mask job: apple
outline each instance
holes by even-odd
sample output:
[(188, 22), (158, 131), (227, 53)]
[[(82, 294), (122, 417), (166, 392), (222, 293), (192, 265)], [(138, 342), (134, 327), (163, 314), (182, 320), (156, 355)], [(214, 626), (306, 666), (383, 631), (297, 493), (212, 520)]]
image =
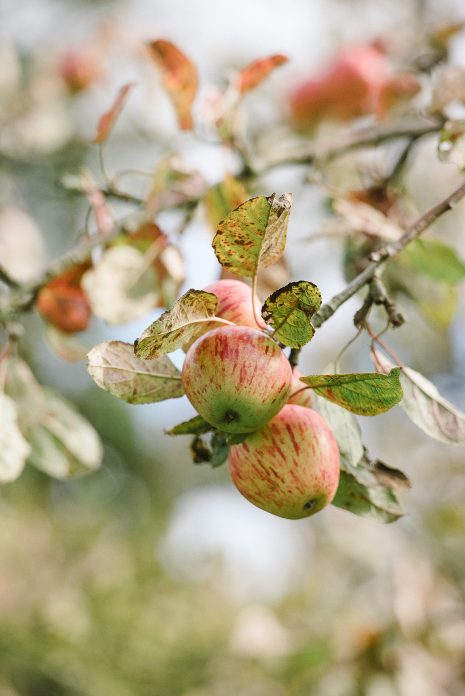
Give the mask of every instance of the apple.
[(291, 116), (298, 128), (312, 128), (322, 120), (345, 121), (371, 113), (375, 111), (380, 90), (389, 75), (389, 64), (383, 52), (377, 47), (370, 45), (353, 45), (341, 51), (334, 61), (319, 78), (313, 78), (304, 82), (294, 90), (290, 97)]
[(231, 447), (229, 458), (229, 469), (234, 483), (242, 495), (259, 508), (281, 517), (292, 519), (304, 518), (314, 514), (329, 504), (335, 496), (339, 484), (340, 457), (336, 440), (325, 420), (315, 411), (298, 405), (288, 404), (264, 427), (248, 436), (244, 441)]
[(103, 72), (102, 59), (95, 49), (87, 47), (78, 47), (80, 48), (70, 49), (60, 56), (58, 70), (61, 77), (70, 91), (77, 93), (86, 89), (101, 77)]
[[(248, 326), (252, 328), (259, 329), (265, 328), (265, 322), (257, 324), (254, 314), (252, 302), (255, 302), (257, 317), (260, 318), (260, 302), (257, 296), (252, 301), (252, 290), (250, 286), (240, 280), (232, 279), (224, 279), (212, 283), (204, 288), (205, 291), (215, 294), (218, 298), (218, 307), (216, 312), (216, 316), (227, 320), (239, 325)], [(209, 324), (205, 325), (193, 339), (185, 344), (183, 347), (186, 352), (195, 340), (201, 335), (212, 329), (217, 328), (218, 324), (214, 321)]]
[(299, 405), (308, 408), (312, 408), (313, 403), (311, 389), (306, 387), (304, 383), (300, 381), (300, 377), (304, 376), (297, 366), (293, 370), (290, 393), (287, 403)]
[(222, 431), (232, 433), (244, 433), (251, 432), (265, 425), (281, 408), (288, 398), (292, 376), (292, 371), (288, 361), (280, 347), (267, 335), (253, 328), (241, 326), (225, 326), (207, 332), (195, 341), (187, 352), (182, 371), (182, 381), (186, 395), (199, 414), (214, 427)]
[(85, 330), (90, 322), (92, 311), (87, 297), (80, 284), (82, 276), (89, 268), (89, 264), (76, 264), (50, 281), (39, 290), (36, 302), (36, 308), (43, 319), (52, 324), (57, 328), (66, 333), (73, 333)]
[(252, 290), (250, 286), (240, 280), (230, 279), (223, 279), (212, 283), (205, 288), (205, 291), (213, 293), (218, 297), (218, 305), (216, 316), (223, 318), (239, 325), (248, 326), (252, 328), (265, 328), (265, 323), (261, 321), (259, 325), (256, 322), (253, 309), (253, 302), (254, 300), (257, 313), (257, 317), (260, 317), (260, 302), (257, 296), (252, 301)]

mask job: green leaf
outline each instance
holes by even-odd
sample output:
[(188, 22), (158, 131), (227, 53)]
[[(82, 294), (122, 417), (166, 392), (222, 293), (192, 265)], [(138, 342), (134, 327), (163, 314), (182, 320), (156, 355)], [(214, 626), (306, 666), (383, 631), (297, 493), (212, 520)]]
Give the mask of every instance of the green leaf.
[(291, 205), (291, 194), (284, 194), (278, 198), (274, 193), (269, 197), (261, 196), (250, 199), (231, 212), (226, 218), (219, 223), (218, 230), (213, 240), (213, 247), (219, 263), (228, 270), (241, 276), (252, 277), (256, 274), (259, 267), (267, 267), (278, 261), (284, 251)]
[(341, 454), (341, 466), (356, 466), (363, 456), (364, 452), (361, 436), (361, 432), (359, 424), (355, 416), (342, 407), (323, 398), (314, 395), (315, 404), (318, 410), (330, 427), (336, 439)]
[(385, 276), (388, 289), (391, 293), (401, 292), (411, 300), (415, 307), (431, 325), (438, 329), (443, 330), (448, 328), (454, 316), (457, 305), (457, 287), (443, 282), (434, 281), (430, 278), (407, 267), (399, 262), (398, 258), (394, 258), (387, 266)]
[(227, 460), (229, 452), (229, 447), (225, 434), (217, 431), (215, 431), (207, 435), (197, 435), (193, 440), (191, 444), (191, 451), (194, 463), (198, 464), (203, 463), (208, 463), (214, 468), (220, 466)]
[[(444, 443), (465, 446), (465, 414), (444, 398), (433, 384), (421, 374), (408, 367), (402, 367), (400, 377), (403, 393), (403, 398), (400, 405), (412, 421), (431, 438)], [(391, 368), (392, 364), (386, 357), (376, 350), (376, 364), (387, 371)]]
[(386, 412), (402, 399), (402, 390), (399, 378), (400, 368), (393, 368), (388, 376), (375, 373), (367, 373), (324, 375), (314, 375), (300, 378), (302, 382), (314, 389), (317, 394), (341, 406), (351, 412), (360, 415), (371, 416)]
[(367, 517), (385, 523), (393, 522), (404, 514), (394, 492), (388, 488), (376, 484), (374, 480), (362, 482), (357, 474), (341, 471), (339, 486), (332, 504), (362, 517)]
[(14, 401), (7, 394), (0, 393), (0, 483), (7, 483), (13, 481), (18, 478), (24, 467), (27, 458), (30, 452), (30, 446), (19, 429), (17, 407)]
[(341, 457), (341, 474), (339, 487), (333, 504), (360, 516), (368, 517), (383, 522), (391, 522), (401, 516), (402, 512), (394, 491), (408, 486), (408, 480), (402, 472), (388, 467), (378, 460), (371, 461), (362, 442), (360, 428), (356, 417), (343, 408), (320, 397), (315, 397), (317, 408), (330, 427), (336, 439)]
[(249, 194), (244, 184), (228, 173), (223, 181), (211, 187), (204, 196), (203, 203), (205, 208), (208, 221), (212, 229), (216, 232), (219, 223), (233, 210), (243, 203), (247, 199)]
[(465, 264), (454, 250), (440, 240), (430, 237), (426, 239), (418, 239), (409, 244), (399, 256), (398, 261), (401, 266), (422, 274), (433, 280), (454, 286), (465, 278)]
[(134, 345), (135, 354), (139, 357), (146, 360), (155, 358), (161, 355), (175, 351), (191, 340), (199, 332), (199, 324), (202, 325), (208, 320), (215, 316), (218, 304), (218, 298), (212, 293), (190, 289), (175, 304), (172, 309), (164, 313), (144, 331)]
[(305, 281), (299, 281), (290, 283), (274, 292), (266, 299), (261, 312), (263, 318), (274, 330), (274, 337), (285, 345), (295, 348), (300, 348), (311, 340), (314, 334), (314, 329), (311, 323), (311, 317), (317, 312), (321, 305), (321, 293), (315, 284)]
[(167, 356), (161, 356), (154, 360), (143, 360), (135, 356), (133, 346), (119, 341), (106, 341), (94, 347), (88, 354), (88, 371), (91, 376), (98, 386), (124, 401), (134, 404), (141, 404), (158, 402), (167, 399), (181, 397), (184, 393), (179, 371)]
[(203, 418), (199, 415), (197, 415), (187, 421), (181, 423), (169, 429), (165, 429), (165, 433), (169, 435), (180, 435), (191, 434), (198, 435), (206, 433), (213, 429), (211, 425)]

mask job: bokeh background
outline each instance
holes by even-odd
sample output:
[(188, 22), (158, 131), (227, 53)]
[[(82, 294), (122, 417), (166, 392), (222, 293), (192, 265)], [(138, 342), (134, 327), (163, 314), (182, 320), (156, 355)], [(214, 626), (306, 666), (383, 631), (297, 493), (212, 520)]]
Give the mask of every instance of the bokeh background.
[[(192, 465), (186, 440), (165, 437), (163, 429), (193, 414), (185, 399), (148, 406), (127, 407), (91, 383), (83, 364), (64, 364), (43, 341), (43, 323), (31, 315), (23, 348), (41, 381), (55, 387), (77, 403), (104, 438), (105, 460), (100, 471), (68, 482), (56, 482), (29, 467), (18, 481), (0, 490), (0, 696), (440, 696), (465, 694), (465, 484), (463, 451), (428, 440), (397, 409), (362, 426), (372, 454), (406, 471), (413, 489), (403, 496), (407, 516), (386, 527), (332, 507), (312, 519), (296, 522), (278, 519), (249, 505), (233, 488), (226, 469)], [(232, 164), (223, 151), (177, 131), (171, 109), (155, 72), (136, 49), (140, 41), (164, 37), (176, 42), (198, 65), (203, 85), (221, 84), (228, 70), (270, 53), (286, 53), (292, 60), (250, 99), (249, 109), (256, 123), (268, 124), (283, 116), (290, 88), (325, 62), (341, 45), (386, 36), (413, 43), (434, 26), (465, 19), (463, 1), (267, 0), (224, 2), (176, 0), (0, 0), (0, 205), (7, 206), (16, 226), (36, 244), (39, 229), (45, 248), (34, 247), (30, 254), (52, 258), (71, 246), (83, 224), (87, 204), (56, 185), (61, 176), (84, 166), (97, 169), (96, 149), (89, 144), (98, 118), (123, 82), (134, 78), (140, 82), (112, 137), (106, 156), (109, 168), (150, 170), (163, 151), (181, 149), (190, 165), (198, 167), (213, 185)], [(408, 364), (424, 372), (458, 407), (465, 408), (464, 297), (449, 331), (436, 331), (416, 314), (392, 342)], [(326, 298), (343, 286), (340, 243), (323, 239), (307, 243), (326, 215), (320, 191), (307, 189), (295, 201), (287, 259), (293, 276), (317, 281)], [(406, 178), (407, 190), (421, 212), (461, 181), (456, 167), (437, 162), (433, 140), (425, 139), (412, 155)], [(85, 91), (73, 96), (65, 91), (57, 69), (59, 56), (71, 47), (85, 47), (93, 43), (107, 46), (105, 73)], [(354, 333), (351, 318), (360, 301), (353, 300), (319, 331), (318, 340), (303, 352), (302, 370), (320, 372)], [(186, 287), (204, 287), (218, 272), (205, 220), (197, 214), (181, 240), (187, 263)], [(132, 341), (153, 317), (116, 329), (95, 321), (83, 338), (91, 345), (111, 337)], [(462, 203), (435, 228), (465, 256), (465, 207)], [(299, 189), (300, 174), (291, 167), (274, 172), (260, 182), (265, 192)], [(346, 369), (371, 369), (366, 347), (356, 345), (344, 356)], [(452, 61), (465, 65), (465, 32), (458, 32), (451, 45)], [(175, 213), (166, 213), (160, 222), (168, 231), (180, 223)], [(383, 168), (384, 149), (372, 165)]]

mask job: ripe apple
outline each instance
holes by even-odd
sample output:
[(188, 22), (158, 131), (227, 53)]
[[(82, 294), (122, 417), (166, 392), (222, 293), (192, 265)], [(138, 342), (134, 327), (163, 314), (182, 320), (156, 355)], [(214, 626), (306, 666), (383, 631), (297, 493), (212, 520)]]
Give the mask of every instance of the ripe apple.
[(312, 128), (322, 120), (345, 121), (371, 113), (375, 111), (380, 90), (389, 74), (389, 64), (383, 52), (377, 47), (370, 45), (355, 45), (342, 50), (334, 61), (320, 77), (309, 79), (302, 84), (291, 94), (290, 105), (292, 118), (298, 128)]
[[(240, 280), (230, 279), (223, 279), (212, 283), (205, 288), (205, 291), (213, 293), (218, 297), (218, 305), (216, 316), (226, 319), (236, 324), (246, 326), (253, 328), (265, 328), (265, 323), (261, 321), (258, 326), (254, 315), (252, 301), (252, 290), (250, 286)], [(254, 300), (258, 317), (260, 317), (260, 302), (256, 294)]]
[(44, 319), (65, 333), (73, 333), (85, 330), (90, 322), (92, 311), (86, 295), (80, 284), (82, 276), (89, 268), (89, 264), (76, 264), (58, 276), (54, 278), (39, 290), (36, 302), (36, 306), (39, 313)]
[(291, 519), (303, 518), (314, 514), (329, 504), (335, 496), (339, 481), (340, 459), (337, 443), (325, 420), (315, 411), (298, 405), (288, 404), (267, 425), (247, 437), (245, 441), (230, 448), (229, 469), (234, 483), (242, 495), (255, 505), (275, 515)]
[(308, 408), (312, 408), (312, 396), (310, 388), (304, 388), (307, 386), (299, 380), (303, 375), (299, 368), (295, 367), (293, 370), (290, 393), (287, 403), (299, 405)]
[(209, 331), (196, 340), (187, 353), (182, 370), (182, 381), (187, 397), (201, 416), (217, 429), (232, 433), (247, 433), (262, 427), (280, 410), (288, 398), (292, 376), (292, 370), (281, 348), (267, 335), (250, 327), (236, 326), (226, 326)]
[[(264, 322), (257, 324), (254, 314), (252, 302), (252, 290), (250, 286), (240, 280), (232, 279), (224, 279), (212, 283), (204, 288), (205, 291), (215, 294), (218, 298), (218, 307), (216, 312), (216, 316), (227, 320), (239, 325), (246, 326), (257, 329), (266, 327)], [(211, 322), (210, 324), (206, 324), (192, 340), (186, 343), (183, 347), (186, 352), (196, 338), (210, 330), (218, 327), (217, 322)], [(256, 294), (254, 298), (257, 315), (260, 318), (260, 302)]]

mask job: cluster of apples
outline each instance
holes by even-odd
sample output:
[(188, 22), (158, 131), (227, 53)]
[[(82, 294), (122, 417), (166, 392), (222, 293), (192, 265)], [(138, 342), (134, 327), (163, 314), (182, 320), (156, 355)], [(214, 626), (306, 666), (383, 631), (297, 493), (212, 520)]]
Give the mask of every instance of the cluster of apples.
[(234, 483), (240, 492), (253, 504), (278, 516), (293, 519), (303, 518), (313, 514), (329, 504), (335, 496), (339, 481), (339, 450), (333, 434), (324, 419), (313, 409), (309, 390), (304, 390), (297, 369), (293, 371), (282, 349), (256, 320), (253, 304), (258, 305), (258, 298), (252, 296), (252, 289), (240, 280), (219, 280), (204, 289), (219, 297), (216, 316), (234, 323), (216, 328), (213, 322), (188, 348), (182, 371), (182, 381), (186, 395), (199, 414), (216, 429), (232, 435), (229, 459), (229, 469)]

